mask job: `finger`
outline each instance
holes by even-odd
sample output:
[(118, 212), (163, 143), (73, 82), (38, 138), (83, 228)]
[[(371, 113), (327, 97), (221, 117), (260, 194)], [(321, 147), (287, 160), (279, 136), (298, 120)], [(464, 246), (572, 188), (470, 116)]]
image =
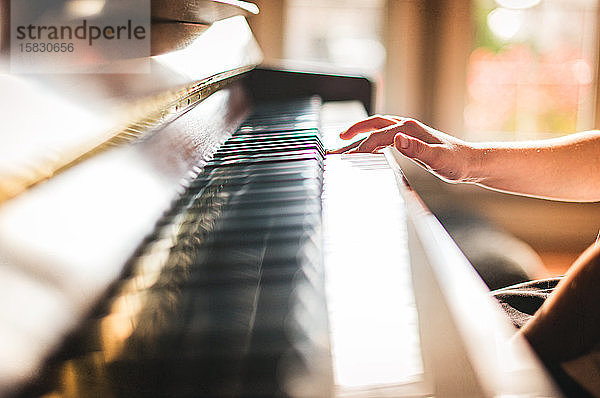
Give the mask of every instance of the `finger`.
[[(424, 130), (424, 126), (418, 122), (410, 119), (403, 119), (405, 121), (372, 132), (369, 137), (358, 146), (354, 151), (357, 152), (371, 152), (379, 146), (393, 145), (396, 134), (401, 133), (414, 137), (430, 144), (441, 144), (442, 142), (434, 136), (428, 133)], [(402, 117), (397, 119), (402, 121)], [(423, 137), (427, 139), (422, 139)]]
[[(372, 153), (377, 147), (391, 145), (394, 143), (394, 137), (399, 133), (403, 133), (408, 136), (416, 138), (424, 143), (431, 144), (439, 144), (443, 143), (440, 139), (428, 131), (428, 127), (415, 120), (398, 117), (394, 119), (397, 123), (372, 131), (370, 135), (364, 139), (356, 142), (338, 150), (328, 152), (331, 153), (342, 153), (346, 152), (353, 153)], [(393, 119), (385, 118), (388, 122)], [(383, 117), (377, 116), (380, 120)], [(443, 133), (432, 130), (436, 133)]]
[[(434, 144), (442, 144), (443, 142), (440, 138), (446, 135), (439, 131), (432, 129), (418, 121), (414, 119), (392, 115), (377, 115), (377, 117), (394, 122), (404, 127), (400, 130), (427, 143)], [(379, 129), (384, 131), (388, 126)]]
[(372, 131), (381, 129), (385, 127), (393, 125), (397, 123), (397, 121), (389, 118), (378, 115), (376, 115), (356, 123), (340, 134), (341, 139), (350, 139), (354, 137), (359, 134)]
[(370, 153), (378, 147), (383, 146), (391, 145), (394, 141), (394, 137), (398, 131), (399, 127), (395, 125), (374, 132), (365, 139), (362, 143), (352, 150), (353, 153)]
[(365, 137), (339, 149), (329, 150), (326, 151), (326, 154), (340, 154), (348, 151), (355, 148), (361, 144), (367, 137)]
[(437, 151), (440, 147), (429, 144), (411, 136), (403, 133), (398, 133), (394, 139), (394, 147), (404, 155), (408, 157), (416, 160), (422, 163), (427, 167), (431, 169), (436, 169)]
[(398, 131), (407, 134), (429, 144), (444, 144), (446, 139), (450, 136), (441, 132), (425, 125), (417, 120), (405, 118), (398, 118), (398, 123), (401, 127)]
[(461, 163), (456, 161), (456, 149), (445, 145), (433, 144), (429, 144), (408, 135), (398, 133), (394, 140), (394, 145), (401, 153), (415, 161), (429, 171), (435, 174), (443, 180), (449, 182), (466, 181), (468, 174)]

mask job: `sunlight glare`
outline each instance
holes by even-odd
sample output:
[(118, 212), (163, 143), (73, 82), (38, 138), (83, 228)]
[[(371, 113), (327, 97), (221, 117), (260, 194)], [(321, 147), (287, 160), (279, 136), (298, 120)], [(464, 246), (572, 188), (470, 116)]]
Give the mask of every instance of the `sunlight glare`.
[(590, 65), (585, 59), (579, 59), (574, 61), (571, 67), (574, 76), (578, 84), (584, 85), (592, 83), (592, 69)]
[(514, 37), (520, 30), (524, 21), (523, 11), (504, 8), (496, 8), (489, 13), (487, 19), (488, 26), (494, 35), (503, 40), (508, 40)]
[(542, 0), (496, 0), (497, 4), (502, 7), (512, 9), (524, 9), (531, 8), (539, 4)]
[(106, 1), (104, 0), (73, 0), (66, 3), (65, 7), (68, 14), (76, 18), (90, 17), (101, 13), (105, 5)]

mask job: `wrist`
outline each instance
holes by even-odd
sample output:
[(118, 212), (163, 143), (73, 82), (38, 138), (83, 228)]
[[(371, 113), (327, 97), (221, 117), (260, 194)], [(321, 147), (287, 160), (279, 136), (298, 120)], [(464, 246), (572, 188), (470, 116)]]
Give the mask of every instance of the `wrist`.
[(463, 175), (462, 182), (469, 183), (480, 183), (485, 180), (486, 176), (485, 167), (486, 169), (486, 164), (489, 158), (489, 149), (486, 149), (476, 144), (464, 142), (463, 145), (465, 155), (464, 156), (466, 166)]

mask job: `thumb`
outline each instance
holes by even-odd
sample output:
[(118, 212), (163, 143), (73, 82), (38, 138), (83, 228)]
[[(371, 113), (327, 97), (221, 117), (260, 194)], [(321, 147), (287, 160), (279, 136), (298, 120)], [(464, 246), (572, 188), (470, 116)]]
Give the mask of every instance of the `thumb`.
[(442, 179), (447, 182), (459, 182), (468, 180), (468, 173), (465, 173), (464, 167), (464, 163), (456, 162), (457, 157), (454, 150), (444, 145), (436, 144), (429, 144), (411, 136), (401, 133), (394, 135), (394, 147), (404, 155), (414, 160), (419, 164)]
[(436, 148), (431, 145), (411, 136), (401, 133), (397, 133), (394, 138), (394, 145), (396, 149), (406, 156), (413, 159), (418, 160), (428, 166), (431, 166), (431, 162), (434, 161)]

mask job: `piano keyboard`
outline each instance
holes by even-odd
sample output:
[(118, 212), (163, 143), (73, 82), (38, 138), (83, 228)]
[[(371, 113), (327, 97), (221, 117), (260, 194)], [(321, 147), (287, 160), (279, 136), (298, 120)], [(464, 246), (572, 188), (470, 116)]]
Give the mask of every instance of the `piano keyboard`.
[(146, 240), (128, 266), (126, 275), (112, 290), (110, 296), (51, 362), (50, 370), (32, 391), (63, 396), (330, 396), (333, 388), (322, 264), (321, 204), (324, 152), (319, 133), (320, 100), (312, 99), (260, 106), (218, 150), (170, 211), (160, 220), (156, 229)]
[[(234, 127), (208, 129), (220, 133), (209, 143), (226, 141), (208, 162), (197, 156), (181, 174), (157, 170), (155, 163), (130, 162), (143, 153), (158, 157), (151, 140), (180, 131), (197, 132), (188, 127), (228, 99), (228, 92), (212, 96), (187, 114), (193, 121), (178, 120), (148, 140), (100, 155), (27, 194), (0, 210), (0, 254), (0, 269), (5, 305), (0, 370), (0, 396), (82, 397), (158, 396), (181, 397), (213, 396), (354, 397), (372, 396), (419, 397), (523, 395), (560, 396), (531, 356), (491, 322), (475, 319), (498, 308), (490, 301), (479, 312), (464, 310), (490, 298), (452, 242), (406, 185), (400, 196), (394, 180), (402, 175), (391, 169), (396, 163), (377, 155), (332, 156), (324, 161), (320, 132), (327, 134), (328, 121), (319, 127), (319, 100), (260, 106), (227, 141)], [(141, 230), (146, 235), (171, 198), (184, 171), (192, 180), (133, 255)], [(167, 153), (162, 161), (173, 161), (174, 153)], [(194, 143), (207, 137), (190, 134)], [(39, 197), (52, 199), (40, 207)], [(76, 325), (76, 330), (65, 340), (64, 335)], [(35, 380), (23, 388), (24, 380)]]

